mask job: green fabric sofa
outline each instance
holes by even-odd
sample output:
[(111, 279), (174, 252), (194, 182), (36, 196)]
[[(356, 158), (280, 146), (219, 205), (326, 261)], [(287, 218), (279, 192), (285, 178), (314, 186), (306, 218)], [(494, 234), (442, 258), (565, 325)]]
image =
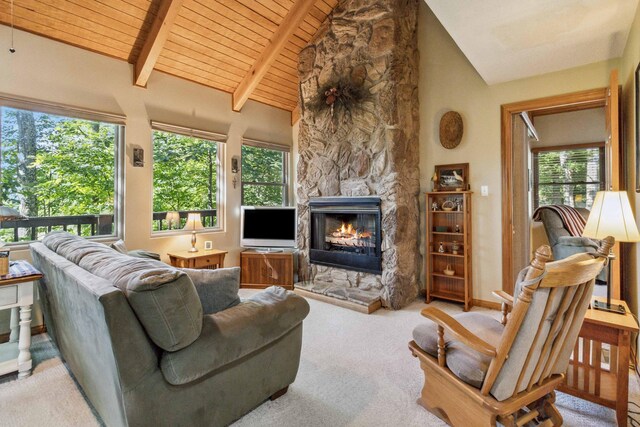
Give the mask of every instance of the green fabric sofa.
[(272, 396), (277, 395), (295, 380), (300, 360), (303, 320), (309, 312), (309, 305), (303, 298), (275, 286), (242, 301), (238, 298), (239, 268), (233, 268), (208, 271), (176, 269), (158, 261), (138, 258), (119, 253), (104, 245), (61, 232), (53, 232), (31, 247), (33, 262), (44, 274), (39, 287), (47, 329), (70, 370), (107, 426), (221, 426), (230, 424)]

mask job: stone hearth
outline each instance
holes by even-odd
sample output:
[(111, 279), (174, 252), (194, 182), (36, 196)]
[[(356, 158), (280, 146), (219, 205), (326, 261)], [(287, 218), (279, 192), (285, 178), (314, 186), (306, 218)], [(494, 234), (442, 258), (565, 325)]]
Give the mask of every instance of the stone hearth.
[[(298, 204), (298, 244), (302, 254), (299, 264), (299, 277), (313, 280), (313, 286), (319, 291), (347, 299), (352, 295), (379, 295), (384, 306), (397, 309), (411, 302), (417, 294), (420, 262), (419, 245), (418, 95), (417, 0), (341, 0), (318, 35), (300, 54), (299, 66), (301, 109), (297, 192)], [(378, 275), (309, 264), (309, 198), (320, 196), (363, 196), (373, 195), (381, 197), (382, 223), (382, 274)], [(336, 103), (333, 110), (326, 102), (325, 89), (336, 86), (359, 90), (365, 95), (353, 102)]]
[(365, 290), (355, 287), (348, 287), (340, 283), (335, 284), (328, 282), (317, 281), (315, 282), (301, 282), (296, 284), (296, 290), (300, 289), (311, 292), (346, 301), (359, 306), (369, 307), (373, 306), (377, 303), (379, 308), (381, 299), (378, 291)]

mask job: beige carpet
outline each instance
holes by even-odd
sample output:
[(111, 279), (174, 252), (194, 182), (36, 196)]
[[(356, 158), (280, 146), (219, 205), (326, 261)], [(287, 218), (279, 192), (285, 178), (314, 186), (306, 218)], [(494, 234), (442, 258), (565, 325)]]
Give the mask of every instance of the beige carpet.
[[(236, 427), (253, 426), (403, 426), (444, 426), (442, 422), (415, 403), (422, 385), (422, 375), (417, 362), (409, 353), (407, 346), (413, 328), (421, 319), (418, 311), (425, 306), (420, 300), (400, 311), (381, 310), (369, 316), (310, 299), (311, 313), (305, 321), (301, 366), (297, 378), (287, 394), (275, 401), (268, 401), (235, 423)], [(0, 379), (0, 425), (17, 426), (90, 426), (99, 424), (75, 384), (54, 352), (36, 350), (33, 358), (38, 362), (33, 375), (29, 379), (16, 381), (11, 376)], [(612, 410), (566, 395), (558, 394), (558, 406), (567, 426), (615, 426), (615, 416)], [(632, 376), (631, 399), (640, 403), (637, 378)], [(462, 310), (456, 305), (438, 302), (434, 304), (452, 314)], [(49, 344), (47, 338), (40, 338), (39, 344), (33, 346), (38, 349)], [(245, 297), (256, 291), (241, 290), (241, 296)], [(637, 421), (629, 421), (631, 426), (640, 425)]]
[(0, 425), (8, 427), (46, 426), (50, 427), (75, 426), (96, 426), (100, 425), (66, 368), (58, 356), (57, 352), (46, 335), (35, 336), (32, 345), (32, 357), (36, 363), (32, 375), (22, 380), (17, 380), (16, 374), (0, 377)]

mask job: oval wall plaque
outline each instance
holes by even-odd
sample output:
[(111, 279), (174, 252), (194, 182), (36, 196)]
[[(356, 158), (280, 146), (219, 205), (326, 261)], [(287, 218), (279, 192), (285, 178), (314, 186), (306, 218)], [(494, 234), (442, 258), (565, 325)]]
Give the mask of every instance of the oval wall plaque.
[(449, 111), (443, 115), (440, 122), (439, 131), (439, 137), (442, 146), (448, 149), (452, 149), (458, 146), (461, 141), (463, 133), (463, 124), (462, 119), (459, 113), (454, 111)]

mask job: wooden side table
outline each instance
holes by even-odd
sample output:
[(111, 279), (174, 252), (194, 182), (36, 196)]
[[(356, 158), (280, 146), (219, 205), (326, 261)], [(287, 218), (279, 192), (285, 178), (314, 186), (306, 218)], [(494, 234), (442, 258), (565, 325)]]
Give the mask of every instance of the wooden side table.
[(170, 264), (175, 267), (182, 268), (205, 269), (212, 269), (223, 268), (225, 255), (229, 252), (214, 249), (212, 250), (206, 250), (195, 252), (183, 251), (168, 253), (170, 260)]
[[(618, 426), (627, 426), (630, 341), (631, 332), (638, 332), (638, 325), (629, 312), (629, 308), (624, 301), (612, 300), (612, 303), (620, 303), (626, 308), (626, 314), (622, 315), (594, 309), (588, 309), (567, 371), (566, 382), (558, 390), (604, 406), (615, 409)], [(608, 361), (603, 361), (602, 354), (607, 351), (607, 346), (609, 353)], [(593, 299), (607, 300), (601, 296)]]
[(18, 378), (23, 379), (31, 375), (32, 362), (30, 350), (31, 340), (31, 313), (34, 291), (34, 282), (43, 276), (26, 261), (16, 261), (11, 263), (8, 275), (0, 276), (0, 310), (11, 309), (10, 328), (10, 337), (9, 342), (0, 344), (0, 375), (18, 371)]

